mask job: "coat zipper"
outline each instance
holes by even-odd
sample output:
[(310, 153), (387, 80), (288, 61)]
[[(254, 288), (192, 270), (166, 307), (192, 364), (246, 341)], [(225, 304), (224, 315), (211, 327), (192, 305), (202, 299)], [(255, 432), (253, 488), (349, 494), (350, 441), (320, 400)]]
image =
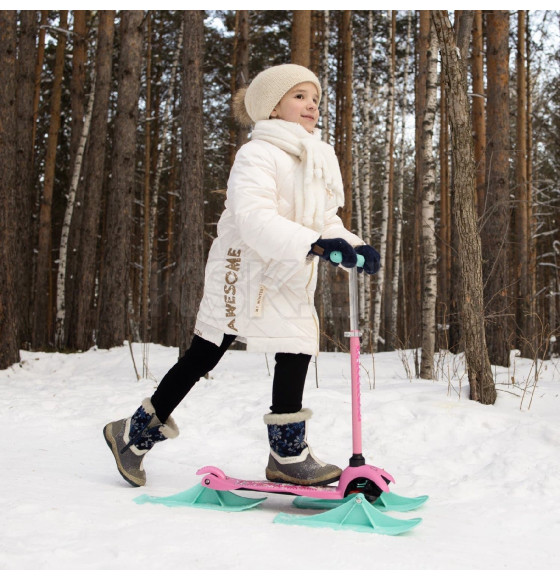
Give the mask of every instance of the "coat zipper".
[(312, 306), (312, 311), (314, 323), (316, 328), (317, 348), (316, 356), (318, 355), (320, 340), (320, 331), (314, 304), (311, 299), (308, 289), (311, 282), (313, 278), (315, 267), (316, 259), (312, 259), (312, 267), (310, 276), (308, 282), (306, 286), (306, 292), (308, 300), (308, 304)]

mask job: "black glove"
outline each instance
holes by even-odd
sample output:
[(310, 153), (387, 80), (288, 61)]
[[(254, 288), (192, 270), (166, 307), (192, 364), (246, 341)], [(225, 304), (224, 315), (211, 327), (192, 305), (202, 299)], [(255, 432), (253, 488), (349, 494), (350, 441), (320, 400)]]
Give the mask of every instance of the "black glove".
[(336, 251), (341, 253), (342, 257), (341, 265), (348, 268), (351, 268), (355, 266), (357, 262), (357, 257), (356, 252), (350, 244), (341, 238), (327, 239), (320, 238), (313, 244), (309, 253), (319, 256), (321, 258), (329, 261), (337, 267), (339, 263), (333, 262), (330, 258), (331, 252)]
[(358, 268), (358, 272), (361, 273), (363, 269), (368, 274), (372, 275), (377, 273), (380, 268), (380, 254), (371, 246), (367, 245), (363, 245), (355, 248), (355, 253), (363, 256), (365, 261), (363, 267), (364, 268)]

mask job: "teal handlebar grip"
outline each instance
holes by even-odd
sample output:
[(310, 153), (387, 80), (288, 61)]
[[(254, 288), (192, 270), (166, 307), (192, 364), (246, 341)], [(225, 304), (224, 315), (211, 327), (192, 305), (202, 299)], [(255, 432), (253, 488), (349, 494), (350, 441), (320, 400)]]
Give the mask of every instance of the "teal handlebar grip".
[[(332, 252), (331, 252), (329, 257), (330, 261), (334, 263), (339, 264), (342, 262), (342, 253), (339, 251), (334, 251)], [(356, 267), (360, 267), (359, 268), (363, 267), (365, 260), (364, 256), (360, 254), (357, 254), (357, 262)]]

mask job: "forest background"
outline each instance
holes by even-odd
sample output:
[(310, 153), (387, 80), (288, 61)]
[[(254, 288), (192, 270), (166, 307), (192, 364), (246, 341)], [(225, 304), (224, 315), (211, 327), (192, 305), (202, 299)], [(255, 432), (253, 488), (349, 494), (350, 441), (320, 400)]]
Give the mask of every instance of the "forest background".
[[(323, 86), (320, 121), (323, 138), (333, 144), (340, 161), (347, 196), (342, 221), (382, 254), (382, 270), (374, 279), (359, 277), (364, 351), (415, 349), (416, 376), (433, 378), (435, 351), (466, 352), (472, 398), (488, 404), (495, 400), (490, 364), (509, 366), (512, 350), (530, 358), (557, 356), (560, 300), (560, 11), (0, 11), (0, 369), (19, 361), (19, 349), (72, 351), (119, 346), (128, 341), (188, 347), (202, 290), (205, 259), (224, 205), (227, 179), (236, 151), (250, 136), (232, 122), (231, 96), (265, 67), (286, 62), (300, 63), (316, 71)], [(343, 350), (347, 321), (347, 291), (345, 274), (321, 265), (316, 303), (321, 325), (321, 350)]]

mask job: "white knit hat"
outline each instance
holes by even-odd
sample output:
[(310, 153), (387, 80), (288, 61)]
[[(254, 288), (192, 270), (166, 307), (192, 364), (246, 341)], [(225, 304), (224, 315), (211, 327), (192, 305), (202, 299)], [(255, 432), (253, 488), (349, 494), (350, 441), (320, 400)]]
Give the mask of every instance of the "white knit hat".
[(316, 75), (310, 70), (300, 65), (294, 64), (283, 64), (266, 69), (257, 75), (246, 89), (239, 95), (243, 100), (245, 111), (253, 123), (268, 119), (273, 110), (287, 92), (292, 88), (300, 83), (309, 82), (313, 83), (317, 89), (320, 100), (321, 96), (321, 85)]

